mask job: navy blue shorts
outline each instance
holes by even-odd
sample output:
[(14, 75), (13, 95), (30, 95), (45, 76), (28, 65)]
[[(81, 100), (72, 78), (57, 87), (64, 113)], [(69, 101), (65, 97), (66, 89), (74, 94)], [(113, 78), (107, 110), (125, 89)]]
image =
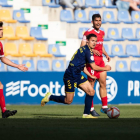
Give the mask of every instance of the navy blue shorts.
[(74, 93), (75, 91), (75, 87), (77, 87), (81, 84), (85, 83), (87, 80), (83, 75), (80, 75), (78, 78), (74, 79), (72, 79), (72, 80), (66, 77), (63, 78), (63, 79), (65, 86), (65, 93)]

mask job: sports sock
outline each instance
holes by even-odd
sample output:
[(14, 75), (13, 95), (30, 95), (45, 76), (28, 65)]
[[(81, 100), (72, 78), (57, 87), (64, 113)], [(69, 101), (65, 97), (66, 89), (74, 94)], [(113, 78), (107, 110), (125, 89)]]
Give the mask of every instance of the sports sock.
[(94, 110), (94, 106), (93, 101), (92, 99), (91, 110), (89, 111), (93, 111)]
[(5, 99), (3, 93), (3, 89), (0, 89), (0, 106), (3, 113), (6, 111)]
[(102, 98), (101, 97), (102, 104), (102, 108), (108, 108), (107, 103), (107, 96)]
[(49, 99), (50, 101), (54, 101), (60, 103), (64, 103), (65, 105), (65, 96), (59, 96), (51, 95)]
[(92, 104), (93, 96), (86, 95), (85, 100), (85, 104), (84, 113), (82, 114), (90, 114), (91, 104)]

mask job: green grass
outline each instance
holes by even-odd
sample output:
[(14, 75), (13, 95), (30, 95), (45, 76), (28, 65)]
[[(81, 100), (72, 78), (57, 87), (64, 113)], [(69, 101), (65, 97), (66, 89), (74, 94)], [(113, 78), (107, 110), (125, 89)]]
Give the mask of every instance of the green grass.
[(81, 119), (84, 106), (82, 105), (68, 105), (70, 106), (64, 105), (46, 105), (45, 107), (37, 106), (26, 106), (28, 105), (23, 106), (19, 105), (20, 106), (11, 105), (13, 106), (7, 106), (7, 109), (17, 109), (18, 113), (14, 116), (10, 117), (7, 119), (0, 119), (0, 140), (5, 139), (11, 139), (16, 139), (20, 140), (23, 139), (38, 140), (42, 139), (49, 140), (83, 140), (90, 139), (97, 140), (95, 139), (103, 140), (107, 140), (111, 139), (114, 140), (129, 139), (131, 140), (138, 139), (140, 134), (140, 106), (136, 105), (130, 106), (131, 105), (121, 106), (115, 106), (119, 108), (121, 113), (120, 117), (117, 119), (110, 119), (104, 114), (100, 113), (100, 106), (95, 106), (96, 110), (101, 116), (97, 119)]

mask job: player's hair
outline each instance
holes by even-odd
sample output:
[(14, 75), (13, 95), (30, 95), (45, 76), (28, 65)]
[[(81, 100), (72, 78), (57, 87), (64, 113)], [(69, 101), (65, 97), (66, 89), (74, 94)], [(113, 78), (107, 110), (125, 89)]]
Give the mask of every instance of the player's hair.
[(0, 22), (0, 27), (4, 26), (3, 25), (3, 22), (1, 20)]
[(92, 21), (96, 20), (94, 19), (97, 18), (101, 18), (101, 15), (99, 14), (94, 14), (92, 17)]
[(98, 37), (94, 34), (90, 34), (86, 37), (88, 41), (89, 40), (90, 40), (91, 37), (96, 37), (96, 38)]

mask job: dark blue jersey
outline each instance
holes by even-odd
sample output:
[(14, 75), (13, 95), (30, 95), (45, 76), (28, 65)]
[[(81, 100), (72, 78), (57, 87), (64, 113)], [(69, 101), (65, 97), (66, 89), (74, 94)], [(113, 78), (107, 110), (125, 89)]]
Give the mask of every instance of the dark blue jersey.
[(93, 53), (91, 49), (86, 45), (87, 46), (81, 47), (76, 51), (71, 59), (71, 60), (68, 67), (65, 72), (65, 75), (63, 76), (68, 77), (70, 76), (71, 78), (75, 78), (79, 76), (80, 74), (81, 76), (81, 70), (82, 72), (87, 63), (93, 63), (94, 61)]

